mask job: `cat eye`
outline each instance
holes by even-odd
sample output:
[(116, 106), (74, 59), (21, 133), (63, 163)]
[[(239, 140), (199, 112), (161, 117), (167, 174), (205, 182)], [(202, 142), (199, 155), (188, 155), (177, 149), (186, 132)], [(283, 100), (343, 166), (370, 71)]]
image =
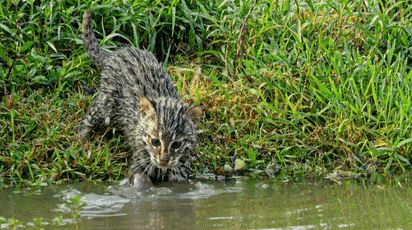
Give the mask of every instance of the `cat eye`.
[(161, 144), (159, 139), (157, 139), (155, 138), (151, 140), (151, 144), (156, 147), (160, 146), (160, 144)]
[(182, 142), (176, 141), (178, 142), (174, 142), (171, 144), (171, 148), (174, 149), (178, 149), (180, 146), (181, 148)]

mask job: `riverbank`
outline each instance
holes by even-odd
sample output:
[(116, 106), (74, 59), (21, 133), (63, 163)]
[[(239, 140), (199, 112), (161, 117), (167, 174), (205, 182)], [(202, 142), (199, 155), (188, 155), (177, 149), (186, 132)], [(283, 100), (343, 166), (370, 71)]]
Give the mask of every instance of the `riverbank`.
[(412, 149), (412, 74), (411, 70), (412, 46), (412, 6), (402, 2), (385, 4), (360, 1), (345, 3), (315, 3), (311, 1), (287, 3), (250, 1), (175, 1), (171, 3), (106, 1), (104, 6), (87, 1), (83, 2), (61, 1), (17, 1), (0, 5), (0, 74), (1, 78), (0, 133), (0, 183), (11, 184), (26, 183), (48, 183), (83, 180), (120, 180), (127, 169), (127, 148), (119, 136), (96, 137), (91, 143), (83, 143), (76, 139), (75, 132), (80, 120), (90, 106), (98, 80), (98, 72), (87, 56), (81, 42), (79, 28), (83, 12), (88, 8), (92, 10), (95, 28), (102, 45), (111, 50), (126, 44), (149, 49), (164, 63), (184, 100), (204, 106), (205, 115), (200, 125), (200, 144), (194, 167), (196, 173), (223, 173), (225, 164), (233, 166), (236, 157), (246, 161), (246, 172), (274, 175), (281, 180), (298, 180), (305, 177), (329, 177), (335, 180), (361, 178), (372, 181), (388, 179), (401, 180), (410, 176), (410, 161)]

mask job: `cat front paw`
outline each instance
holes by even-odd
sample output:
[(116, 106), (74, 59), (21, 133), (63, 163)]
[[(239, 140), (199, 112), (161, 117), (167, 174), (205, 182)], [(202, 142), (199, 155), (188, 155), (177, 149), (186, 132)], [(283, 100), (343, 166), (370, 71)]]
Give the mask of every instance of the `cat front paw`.
[(152, 186), (153, 185), (149, 178), (148, 179), (147, 175), (139, 173), (135, 173), (133, 174), (128, 176), (128, 178), (126, 178), (120, 182), (120, 185), (123, 186), (128, 186), (133, 187), (139, 189), (148, 188)]

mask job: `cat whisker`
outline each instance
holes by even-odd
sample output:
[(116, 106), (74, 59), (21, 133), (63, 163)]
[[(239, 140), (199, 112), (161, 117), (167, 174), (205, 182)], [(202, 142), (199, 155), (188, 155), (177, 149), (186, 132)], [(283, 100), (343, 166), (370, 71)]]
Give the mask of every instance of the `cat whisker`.
[(143, 172), (144, 174), (147, 170), (147, 173), (148, 175), (152, 175), (153, 171), (153, 163), (151, 160), (150, 162), (147, 166)]

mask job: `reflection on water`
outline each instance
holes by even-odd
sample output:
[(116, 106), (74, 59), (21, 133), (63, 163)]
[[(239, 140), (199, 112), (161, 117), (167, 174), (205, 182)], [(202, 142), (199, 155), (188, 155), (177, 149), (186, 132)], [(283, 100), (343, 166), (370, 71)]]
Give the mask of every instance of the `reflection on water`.
[[(7, 218), (14, 217), (25, 223), (31, 222), (35, 216), (50, 220), (59, 215), (63, 215), (66, 224), (63, 229), (73, 226), (83, 229), (192, 229), (198, 228), (207, 229), (333, 229), (408, 229), (412, 223), (412, 188), (386, 187), (378, 187), (362, 188), (356, 185), (344, 186), (322, 183), (286, 184), (267, 181), (256, 182), (245, 179), (228, 184), (208, 182), (195, 182), (188, 184), (163, 184), (159, 186), (137, 190), (129, 187), (85, 183), (67, 186), (53, 186), (34, 191), (17, 192), (10, 190), (0, 191), (0, 215)], [(83, 205), (79, 212), (81, 218), (79, 223), (71, 223), (70, 219), (72, 210), (65, 204), (78, 195)]]

